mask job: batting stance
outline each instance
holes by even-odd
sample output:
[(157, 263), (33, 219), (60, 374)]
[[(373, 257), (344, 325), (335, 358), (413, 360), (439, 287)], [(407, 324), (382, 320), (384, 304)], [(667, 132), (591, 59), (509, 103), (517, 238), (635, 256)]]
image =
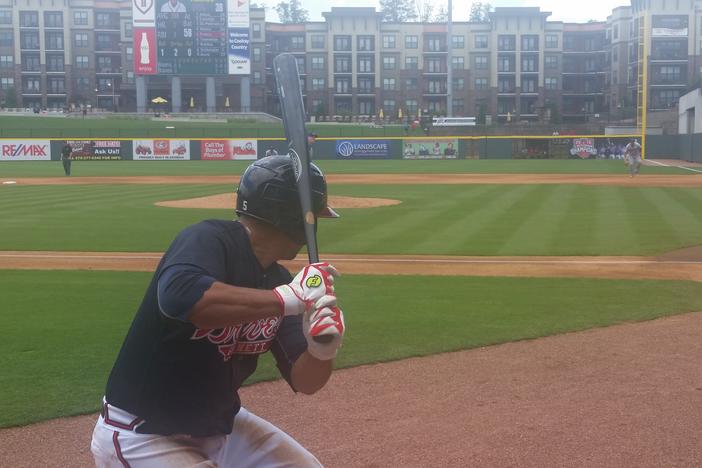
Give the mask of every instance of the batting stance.
[[(259, 160), (247, 168), (240, 181), (236, 210), (238, 221), (207, 220), (183, 229), (171, 244), (157, 268), (109, 376), (102, 410), (93, 433), (91, 448), (98, 467), (302, 467), (321, 466), (317, 459), (286, 433), (242, 407), (237, 390), (256, 368), (258, 356), (270, 350), (284, 379), (294, 391), (312, 395), (327, 383), (344, 334), (343, 312), (338, 308), (333, 284), (338, 272), (328, 263), (310, 264), (294, 277), (276, 261), (294, 258), (306, 241), (293, 168), (288, 156), (272, 156)], [(323, 173), (314, 164), (310, 172), (316, 217), (336, 217), (327, 204), (327, 187)], [(319, 342), (311, 337), (329, 335), (332, 341)]]
[(627, 158), (628, 168), (629, 166), (630, 177), (633, 177), (639, 173), (640, 168), (642, 161), (642, 155), (641, 157), (642, 147), (635, 138), (631, 138), (630, 142), (625, 148), (625, 157)]

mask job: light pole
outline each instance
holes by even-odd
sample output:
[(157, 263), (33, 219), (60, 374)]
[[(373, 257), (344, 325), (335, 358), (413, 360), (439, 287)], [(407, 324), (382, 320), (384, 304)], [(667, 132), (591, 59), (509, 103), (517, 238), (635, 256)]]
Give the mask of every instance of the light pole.
[(453, 77), (452, 52), (453, 48), (452, 43), (452, 0), (448, 0), (448, 5), (447, 44), (448, 52), (447, 57), (447, 117), (453, 117), (453, 101), (452, 103), (453, 95)]
[(112, 111), (116, 113), (116, 104), (115, 100), (116, 98), (115, 93), (114, 78), (112, 81), (108, 81), (107, 84), (108, 88), (111, 88), (112, 92)]

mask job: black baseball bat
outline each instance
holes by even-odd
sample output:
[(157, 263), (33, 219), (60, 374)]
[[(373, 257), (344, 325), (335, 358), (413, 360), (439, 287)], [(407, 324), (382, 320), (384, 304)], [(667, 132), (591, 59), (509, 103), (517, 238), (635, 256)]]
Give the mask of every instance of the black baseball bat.
[[(306, 119), (297, 62), (293, 54), (280, 54), (274, 58), (273, 63), (285, 132), (288, 143), (288, 153), (292, 160), (297, 183), (300, 205), (302, 210), (309, 263), (317, 263), (319, 259), (315, 224), (316, 218), (313, 211), (310, 175), (310, 167), (311, 161), (305, 124)], [(331, 341), (331, 336), (314, 337), (315, 341), (324, 342)]]

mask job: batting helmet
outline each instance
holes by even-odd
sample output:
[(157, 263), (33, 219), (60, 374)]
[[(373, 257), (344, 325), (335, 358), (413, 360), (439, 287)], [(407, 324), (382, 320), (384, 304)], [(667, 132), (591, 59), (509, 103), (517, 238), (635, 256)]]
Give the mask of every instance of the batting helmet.
[[(236, 213), (240, 216), (245, 215), (269, 223), (284, 232), (296, 242), (300, 244), (305, 244), (305, 236), (303, 219), (292, 161), (288, 155), (277, 155), (262, 158), (250, 165), (241, 177), (237, 193)], [(312, 199), (313, 209), (317, 217), (339, 217), (327, 204), (327, 188), (324, 175), (316, 165), (311, 164), (310, 177), (312, 189)]]

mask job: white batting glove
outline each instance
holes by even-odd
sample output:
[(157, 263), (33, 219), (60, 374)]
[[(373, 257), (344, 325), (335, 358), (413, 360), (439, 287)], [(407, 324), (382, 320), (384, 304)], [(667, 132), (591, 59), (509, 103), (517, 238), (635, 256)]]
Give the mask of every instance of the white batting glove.
[[(325, 296), (316, 302), (319, 307), (306, 311), (303, 318), (303, 332), (308, 344), (307, 350), (313, 357), (319, 360), (330, 360), (335, 358), (342, 343), (345, 330), (345, 326), (343, 312), (336, 306), (336, 297), (332, 296)], [(323, 342), (320, 338), (324, 337)]]
[(308, 265), (301, 270), (295, 277), (291, 283), (279, 286), (273, 289), (277, 296), (281, 304), (282, 315), (299, 315), (310, 309), (316, 308), (316, 302), (325, 296), (334, 296), (334, 279), (340, 275), (336, 269), (331, 265), (325, 262), (321, 262)]

